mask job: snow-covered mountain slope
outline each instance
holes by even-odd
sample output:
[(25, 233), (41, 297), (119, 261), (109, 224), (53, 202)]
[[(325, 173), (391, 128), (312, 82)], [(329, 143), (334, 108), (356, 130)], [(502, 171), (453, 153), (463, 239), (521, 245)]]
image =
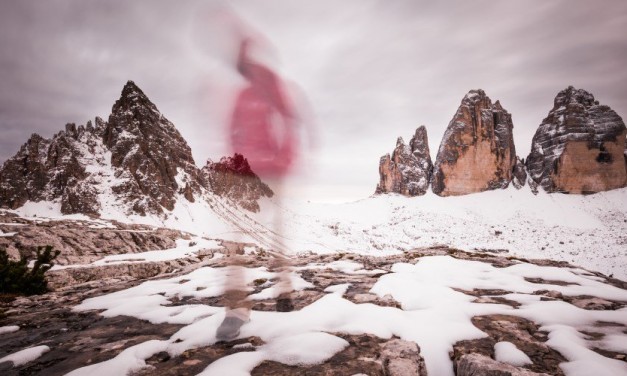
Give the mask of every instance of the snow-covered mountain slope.
[[(277, 199), (263, 199), (260, 213), (252, 213), (230, 204), (228, 200), (208, 192), (195, 196), (194, 202), (178, 198), (173, 211), (165, 211), (165, 216), (128, 216), (124, 213), (111, 211), (104, 213), (103, 218), (177, 229), (212, 238), (255, 243), (267, 249), (285, 248), (292, 253), (312, 251), (317, 253), (348, 252), (376, 255), (394, 254), (404, 250), (441, 245), (470, 250), (501, 252), (525, 258), (539, 258), (565, 261), (627, 281), (627, 188), (585, 196), (541, 193), (534, 195), (526, 188), (521, 190), (498, 190), (463, 196), (443, 198), (431, 193), (415, 198), (409, 198), (398, 195), (380, 195), (350, 203), (332, 204), (297, 202), (280, 203)], [(19, 215), (57, 218), (62, 217), (58, 203), (28, 204), (15, 211)], [(282, 224), (279, 230), (276, 225), (277, 220)]]
[[(539, 193), (535, 195), (527, 188), (520, 190), (511, 188), (463, 196), (443, 198), (431, 193), (415, 198), (392, 195), (377, 196), (351, 203), (330, 205), (306, 203), (289, 205), (283, 210), (286, 241), (294, 251), (339, 252), (353, 252), (371, 254), (386, 254), (415, 248), (443, 245), (469, 250), (506, 251), (513, 255), (526, 258), (546, 258), (566, 261), (627, 280), (627, 188), (587, 196)], [(271, 205), (267, 201), (260, 214), (271, 212)], [(269, 225), (270, 221), (257, 215), (256, 220)]]
[(27, 206), (41, 207), (43, 201), (58, 204), (61, 213), (111, 217), (121, 213), (125, 216), (163, 216), (164, 211), (172, 211), (179, 201), (194, 202), (195, 197), (211, 192), (251, 211), (258, 210), (257, 199), (265, 196), (272, 197), (272, 192), (254, 173), (243, 156), (225, 157), (216, 163), (210, 162), (202, 170), (196, 166), (189, 145), (177, 129), (133, 82), (129, 81), (124, 87), (120, 97), (113, 106), (107, 121), (96, 118), (94, 127), (89, 121), (85, 126), (71, 123), (48, 140), (34, 133), (15, 155), (0, 166), (0, 208), (15, 209)]

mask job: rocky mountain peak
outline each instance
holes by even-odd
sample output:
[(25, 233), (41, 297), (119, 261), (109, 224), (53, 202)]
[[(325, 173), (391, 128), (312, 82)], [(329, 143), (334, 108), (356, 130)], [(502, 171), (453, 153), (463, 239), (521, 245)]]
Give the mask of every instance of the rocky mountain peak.
[(621, 117), (608, 106), (599, 104), (592, 94), (584, 90), (570, 86), (556, 94), (553, 107), (537, 129), (532, 141), (532, 149), (526, 162), (532, 188), (539, 184), (548, 192), (583, 193), (592, 193), (627, 186), (625, 152), (627, 129)]
[(431, 165), (431, 160), (429, 147), (428, 142), (427, 130), (425, 126), (421, 124), (421, 126), (417, 128), (414, 135), (411, 139), (409, 145), (411, 149), (413, 154), (418, 158), (422, 158), (429, 161), (427, 162)]
[(160, 113), (156, 107), (133, 81), (128, 81), (124, 87), (120, 97), (114, 104), (103, 134), (103, 142), (111, 152), (111, 164), (120, 170), (116, 173), (116, 178), (124, 177), (124, 183), (115, 188), (119, 192), (124, 192), (138, 213), (161, 213), (163, 208), (172, 210), (176, 201), (175, 193), (185, 190), (187, 199), (193, 201), (193, 192), (198, 192), (200, 185), (199, 172), (194, 162), (190, 147), (174, 125)]
[(115, 103), (111, 112), (116, 112), (128, 110), (138, 109), (145, 107), (153, 111), (158, 111), (156, 107), (148, 98), (144, 93), (133, 81), (129, 80), (123, 87), (120, 98)]
[(252, 170), (249, 164), (247, 159), (241, 154), (235, 153), (233, 157), (222, 157), (218, 163), (214, 163), (209, 159), (206, 164), (211, 169), (215, 171), (225, 172), (229, 172), (243, 176), (256, 176)]
[(600, 104), (595, 99), (592, 94), (583, 89), (577, 89), (572, 86), (570, 86), (563, 90), (558, 93), (554, 100), (554, 108), (556, 109), (562, 106), (566, 106), (571, 103), (576, 103), (585, 106), (589, 107), (596, 104), (596, 105)]
[(504, 109), (499, 101), (493, 103), (482, 89), (472, 90), (465, 95), (456, 113), (450, 122), (442, 139), (434, 167), (432, 186), (434, 193), (444, 196), (453, 195), (460, 195), (507, 187), (512, 178), (512, 171), (516, 162), (515, 148), (513, 140), (513, 125), (511, 115)]
[(462, 101), (462, 105), (473, 105), (479, 103), (485, 103), (489, 102), (490, 106), (492, 104), (489, 97), (488, 97), (482, 89), (474, 89), (470, 91), (463, 97)]
[(396, 147), (391, 156), (387, 154), (381, 157), (379, 167), (380, 180), (375, 192), (376, 194), (387, 193), (399, 193), (408, 196), (417, 196), (425, 194), (431, 177), (432, 165), (429, 152), (426, 128), (422, 125), (416, 131), (408, 146), (404, 141), (402, 137), (397, 138)]

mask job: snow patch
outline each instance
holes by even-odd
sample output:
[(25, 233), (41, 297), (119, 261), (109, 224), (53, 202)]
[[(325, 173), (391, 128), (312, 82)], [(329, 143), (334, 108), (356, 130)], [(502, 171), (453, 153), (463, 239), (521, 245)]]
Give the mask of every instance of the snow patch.
[(14, 325), (12, 326), (4, 326), (0, 327), (0, 334), (16, 332), (21, 328), (18, 326)]
[(23, 365), (32, 361), (38, 358), (50, 350), (49, 346), (44, 345), (39, 346), (30, 347), (6, 356), (0, 359), (0, 364), (6, 362), (13, 362), (13, 367), (17, 367)]
[(495, 360), (515, 366), (522, 366), (530, 364), (534, 364), (529, 357), (512, 343), (510, 342), (503, 341), (495, 344), (494, 346), (495, 356)]

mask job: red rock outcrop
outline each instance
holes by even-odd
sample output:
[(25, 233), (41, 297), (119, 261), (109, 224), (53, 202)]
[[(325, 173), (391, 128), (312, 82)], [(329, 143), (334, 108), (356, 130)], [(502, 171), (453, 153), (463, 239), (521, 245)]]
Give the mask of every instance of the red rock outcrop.
[(388, 153), (380, 159), (379, 169), (380, 181), (375, 192), (376, 194), (387, 193), (399, 193), (408, 196), (414, 196), (425, 195), (431, 178), (432, 164), (429, 151), (427, 133), (425, 126), (420, 126), (416, 131), (409, 144), (410, 145), (406, 145), (401, 137), (398, 138), (396, 147), (391, 157)]
[(516, 157), (512, 131), (513, 127), (511, 115), (502, 106), (498, 100), (493, 104), (483, 90), (471, 90), (463, 99), (455, 115), (449, 124), (442, 139), (434, 167), (432, 186), (433, 192), (441, 196), (460, 195), (507, 187), (512, 178), (512, 172), (516, 162)]
[(246, 158), (240, 154), (236, 154), (232, 157), (224, 157), (218, 162), (207, 161), (206, 165), (202, 168), (201, 172), (206, 184), (215, 194), (228, 199), (245, 209), (254, 212), (261, 210), (257, 201), (263, 197), (272, 197), (274, 193), (252, 170)]
[(592, 193), (625, 187), (627, 183), (626, 160), (625, 153), (627, 129), (621, 117), (608, 106), (599, 104), (590, 92), (570, 86), (556, 95), (553, 107), (536, 132), (533, 138), (531, 151), (526, 162), (531, 184), (541, 186), (546, 192), (580, 193)]

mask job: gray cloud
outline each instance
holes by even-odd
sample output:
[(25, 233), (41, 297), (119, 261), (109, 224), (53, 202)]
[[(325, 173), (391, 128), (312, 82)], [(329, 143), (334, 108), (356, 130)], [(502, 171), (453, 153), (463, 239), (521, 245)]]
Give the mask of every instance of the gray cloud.
[[(355, 197), (371, 194), (377, 182), (378, 157), (392, 149), (397, 135), (408, 139), (418, 125), (426, 124), (434, 157), (442, 134), (465, 92), (482, 87), (493, 100), (499, 100), (513, 115), (518, 155), (527, 155), (534, 131), (550, 109), (556, 92), (571, 84), (588, 90), (624, 117), (627, 111), (627, 2), (556, 1), (544, 2), (448, 1), (444, 2), (359, 0), (305, 2), (292, 0), (232, 1), (228, 3), (242, 20), (270, 40), (281, 63), (281, 71), (306, 93), (315, 115), (321, 144), (317, 154), (308, 154), (317, 168), (306, 180), (329, 196), (335, 183), (339, 193), (354, 192)], [(224, 130), (233, 96), (241, 81), (229, 65), (233, 42), (232, 27), (219, 16), (220, 2), (55, 0), (43, 2), (29, 0), (0, 3), (0, 162), (13, 155), (32, 132), (50, 137), (68, 122), (84, 123), (96, 116), (106, 117), (126, 80), (133, 79), (188, 139), (198, 164), (226, 153)]]

